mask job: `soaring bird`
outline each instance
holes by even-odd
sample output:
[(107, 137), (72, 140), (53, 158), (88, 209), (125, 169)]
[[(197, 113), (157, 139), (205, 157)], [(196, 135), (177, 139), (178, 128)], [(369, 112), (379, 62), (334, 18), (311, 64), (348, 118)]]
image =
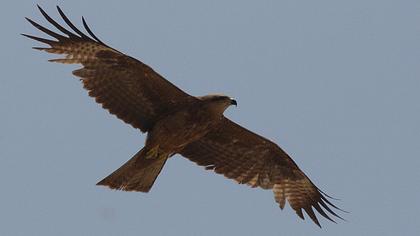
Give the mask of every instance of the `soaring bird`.
[(188, 94), (175, 86), (145, 64), (108, 46), (95, 36), (82, 16), (82, 22), (87, 34), (76, 28), (57, 5), (57, 10), (70, 29), (65, 28), (49, 16), (42, 8), (37, 6), (45, 19), (61, 33), (54, 32), (27, 18), (30, 24), (55, 39), (49, 39), (23, 34), (27, 37), (48, 45), (50, 47), (33, 47), (36, 49), (66, 56), (49, 61), (67, 64), (81, 64), (82, 68), (73, 71), (74, 76), (79, 77), (90, 96), (110, 112), (147, 135), (144, 147), (122, 166), (97, 184), (118, 190), (148, 192), (151, 188), (169, 157), (178, 154), (204, 167), (239, 183), (264, 189), (272, 189), (275, 200), (282, 210), (287, 202), (300, 218), (304, 219), (303, 210), (319, 227), (320, 225), (314, 210), (327, 219), (335, 222), (331, 216), (342, 218), (331, 209), (338, 208), (328, 200), (329, 196), (316, 187), (285, 151), (273, 142), (244, 128), (222, 115), (228, 107), (237, 103), (233, 98), (221, 94), (196, 97)]

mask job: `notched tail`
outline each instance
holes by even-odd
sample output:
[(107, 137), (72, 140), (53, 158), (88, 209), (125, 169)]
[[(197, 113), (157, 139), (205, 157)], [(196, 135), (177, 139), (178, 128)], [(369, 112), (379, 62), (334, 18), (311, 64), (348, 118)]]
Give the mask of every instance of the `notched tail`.
[(96, 184), (106, 186), (112, 189), (127, 191), (132, 191), (149, 192), (155, 181), (157, 177), (161, 171), (168, 158), (168, 155), (160, 155), (153, 158), (146, 158), (147, 153), (144, 148), (136, 154), (127, 162), (122, 166), (104, 179)]

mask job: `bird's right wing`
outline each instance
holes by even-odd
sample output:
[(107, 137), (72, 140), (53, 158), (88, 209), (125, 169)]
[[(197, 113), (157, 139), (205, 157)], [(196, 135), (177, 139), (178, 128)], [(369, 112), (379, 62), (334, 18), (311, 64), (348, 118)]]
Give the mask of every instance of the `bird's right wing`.
[(287, 199), (292, 208), (295, 210), (299, 217), (304, 218), (303, 211), (305, 211), (314, 222), (320, 227), (320, 224), (313, 210), (315, 210), (329, 220), (334, 221), (331, 217), (326, 214), (325, 210), (334, 216), (340, 218), (331, 208), (337, 208), (328, 200), (326, 195), (315, 186), (312, 182), (299, 168), (289, 155), (278, 146), (265, 138), (254, 133), (248, 130), (226, 118), (224, 118), (219, 127), (198, 140), (186, 146), (180, 153), (180, 154), (194, 162), (226, 177), (235, 180), (239, 183), (261, 188), (273, 190), (275, 199), (283, 210)]
[(46, 39), (24, 34), (25, 36), (49, 45), (51, 48), (46, 48), (34, 47), (37, 49), (56, 54), (64, 54), (65, 58), (49, 60), (51, 61), (68, 64), (82, 64), (83, 68), (73, 71), (73, 74), (81, 78), (84, 86), (89, 92), (89, 95), (95, 98), (97, 102), (110, 112), (127, 123), (145, 132), (152, 126), (157, 118), (172, 109), (174, 105), (182, 101), (194, 98), (181, 90), (169, 82), (147, 65), (106, 45), (97, 38), (88, 27), (84, 19), (82, 17), (83, 25), (90, 36), (86, 35), (74, 26), (64, 14), (61, 9), (57, 7), (59, 13), (63, 19), (74, 32), (71, 32), (59, 24), (46, 14), (45, 11), (38, 6), (39, 9), (48, 22), (57, 28), (63, 35), (52, 31), (27, 18), (32, 25), (41, 31), (56, 39), (56, 40)]

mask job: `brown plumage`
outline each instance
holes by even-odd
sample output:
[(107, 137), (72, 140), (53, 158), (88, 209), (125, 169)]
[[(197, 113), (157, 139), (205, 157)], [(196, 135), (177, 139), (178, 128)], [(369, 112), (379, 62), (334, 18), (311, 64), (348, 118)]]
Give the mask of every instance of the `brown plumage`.
[(106, 45), (95, 36), (82, 17), (82, 22), (89, 36), (77, 29), (57, 6), (58, 12), (73, 32), (60, 25), (50, 17), (38, 6), (39, 10), (49, 23), (59, 30), (62, 34), (56, 33), (27, 18), (30, 23), (41, 31), (55, 38), (55, 40), (46, 39), (24, 34), (25, 36), (49, 45), (49, 48), (34, 47), (36, 49), (57, 54), (65, 54), (64, 58), (49, 60), (55, 62), (70, 64), (81, 64), (83, 68), (73, 71), (74, 75), (80, 78), (90, 95), (107, 110), (125, 122), (147, 133), (146, 145), (126, 163), (110, 175), (98, 183), (114, 189), (148, 192), (152, 186), (167, 160), (171, 156), (178, 153), (194, 162), (240, 183), (265, 189), (273, 189), (275, 199), (283, 210), (286, 200), (302, 219), (304, 210), (316, 224), (321, 226), (313, 209), (329, 220), (334, 221), (326, 212), (341, 219), (330, 207), (337, 208), (328, 200), (328, 196), (318, 189), (283, 150), (274, 143), (242, 127), (223, 116), (223, 112), (231, 105), (236, 105), (236, 101), (224, 95), (209, 95), (201, 97), (190, 96), (166, 80), (147, 65)]

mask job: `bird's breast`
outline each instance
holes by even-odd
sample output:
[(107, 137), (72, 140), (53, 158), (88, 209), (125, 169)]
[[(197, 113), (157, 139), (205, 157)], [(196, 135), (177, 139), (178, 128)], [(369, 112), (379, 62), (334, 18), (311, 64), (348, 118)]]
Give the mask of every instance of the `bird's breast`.
[(153, 143), (157, 143), (168, 152), (174, 152), (181, 149), (190, 143), (199, 139), (208, 133), (216, 125), (220, 122), (220, 119), (215, 118), (201, 110), (192, 110), (188, 109), (186, 110), (177, 112), (159, 121), (151, 131), (149, 137)]

